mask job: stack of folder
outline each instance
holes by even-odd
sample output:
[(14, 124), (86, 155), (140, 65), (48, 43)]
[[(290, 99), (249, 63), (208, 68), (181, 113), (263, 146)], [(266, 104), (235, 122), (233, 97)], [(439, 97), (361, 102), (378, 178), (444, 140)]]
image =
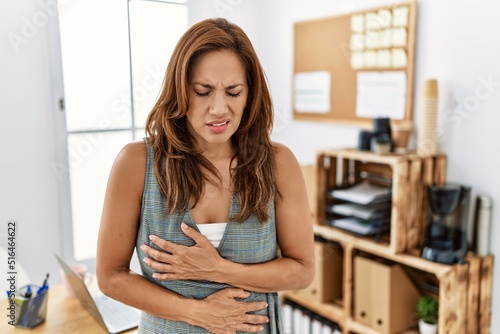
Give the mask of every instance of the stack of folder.
[(288, 299), (284, 299), (283, 309), (285, 334), (341, 334), (341, 328), (335, 323), (315, 313)]
[(365, 235), (370, 235), (379, 233), (390, 229), (391, 211), (391, 187), (387, 187), (373, 184), (367, 179), (353, 186), (345, 189), (338, 189), (330, 190), (327, 195), (329, 198), (334, 199), (334, 203), (326, 206), (327, 216), (327, 221), (329, 225), (358, 234)]

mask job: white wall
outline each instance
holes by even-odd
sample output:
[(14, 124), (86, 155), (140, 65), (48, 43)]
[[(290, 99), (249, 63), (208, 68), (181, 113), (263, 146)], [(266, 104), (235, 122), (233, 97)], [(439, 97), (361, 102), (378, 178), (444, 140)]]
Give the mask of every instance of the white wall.
[[(3, 0), (0, 3), (0, 122), (2, 126), (0, 148), (0, 229), (2, 247), (6, 246), (7, 221), (13, 219), (18, 221), (16, 248), (17, 264), (24, 266), (33, 282), (42, 282), (47, 271), (52, 274), (51, 282), (59, 279), (57, 265), (52, 253), (60, 251), (60, 227), (58, 197), (58, 180), (50, 165), (56, 160), (55, 143), (53, 89), (49, 50), (50, 46), (49, 31), (48, 15), (44, 15), (36, 0), (23, 1)], [(10, 44), (11, 33), (24, 38), (22, 44)], [(4, 276), (7, 271), (7, 263), (0, 263), (0, 281), (4, 283)]]
[[(26, 20), (33, 22), (33, 16), (41, 11), (39, 0), (1, 0), (0, 5), (0, 120), (2, 125), (0, 149), (0, 235), (5, 232), (8, 219), (17, 219), (19, 223), (18, 257), (34, 280), (42, 279), (45, 272), (49, 271), (57, 276), (57, 266), (51, 253), (61, 251), (63, 242), (59, 236), (62, 223), (58, 194), (59, 182), (51, 166), (53, 162), (58, 160), (55, 142), (57, 138), (54, 127), (57, 109), (54, 104), (54, 73), (50, 69), (49, 49), (51, 44), (48, 32), (49, 24), (40, 26), (26, 44), (20, 45), (18, 53), (13, 49), (7, 37), (10, 32), (20, 34)], [(492, 195), (495, 206), (500, 202), (500, 182), (495, 173), (500, 169), (500, 163), (495, 145), (500, 142), (500, 132), (495, 128), (500, 122), (500, 67), (497, 61), (500, 57), (500, 21), (494, 17), (500, 10), (500, 2), (492, 0), (463, 1), (443, 0), (439, 1), (421, 0), (419, 4), (415, 85), (418, 98), (423, 80), (432, 77), (438, 78), (440, 86), (440, 113), (447, 116), (441, 123), (445, 136), (438, 145), (449, 157), (448, 179), (471, 185), (475, 194), (482, 192)], [(391, 3), (395, 1), (343, 0), (334, 1), (320, 0), (214, 0), (191, 0), (191, 24), (205, 17), (225, 16), (244, 28), (254, 43), (269, 78), (277, 115), (273, 138), (289, 146), (302, 163), (312, 163), (319, 148), (356, 146), (358, 128), (337, 125), (293, 121), (291, 115), (291, 86), (293, 57), (293, 22)], [(496, 260), (493, 297), (493, 314), (500, 311), (500, 268)], [(489, 78), (494, 83), (487, 98), (481, 80)], [(500, 319), (492, 317), (492, 333), (500, 332)], [(493, 223), (492, 236), (500, 236), (500, 225)], [(492, 252), (500, 255), (500, 244), (492, 243)], [(497, 209), (492, 219), (497, 223), (500, 217)], [(4, 264), (0, 264), (0, 272), (5, 273)]]

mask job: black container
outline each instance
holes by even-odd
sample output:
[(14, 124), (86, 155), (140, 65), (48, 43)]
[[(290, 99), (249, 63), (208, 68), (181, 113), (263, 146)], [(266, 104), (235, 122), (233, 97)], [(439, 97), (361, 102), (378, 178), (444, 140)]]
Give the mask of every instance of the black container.
[(373, 128), (374, 135), (377, 136), (386, 134), (390, 137), (391, 136), (391, 132), (390, 119), (388, 118), (379, 117), (374, 119)]
[(373, 134), (372, 132), (364, 130), (363, 130), (359, 132), (358, 146), (358, 150), (366, 151), (370, 151), (371, 149), (371, 142)]
[(384, 142), (388, 142), (391, 147), (391, 151), (393, 150), (393, 146), (391, 130), (390, 119), (385, 117), (378, 117), (373, 120), (373, 132), (372, 141), (383, 140)]
[(470, 188), (462, 185), (448, 183), (443, 186), (427, 186), (428, 202), (428, 222), (422, 255), (423, 258), (436, 262), (448, 264), (459, 263), (464, 263), (464, 258), (468, 249), (467, 240), (467, 225), (468, 211), (470, 196)]

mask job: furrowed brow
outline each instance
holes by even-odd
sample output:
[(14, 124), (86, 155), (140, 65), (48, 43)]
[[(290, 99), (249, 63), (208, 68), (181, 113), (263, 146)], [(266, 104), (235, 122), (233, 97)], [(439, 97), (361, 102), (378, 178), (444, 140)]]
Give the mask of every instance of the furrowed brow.
[[(193, 82), (192, 85), (197, 85), (201, 86), (205, 88), (214, 88), (214, 86), (210, 84), (201, 82)], [(234, 89), (238, 87), (243, 86), (243, 84), (239, 83), (237, 84), (232, 84), (226, 87), (224, 88), (229, 90)]]
[(243, 84), (232, 84), (234, 85), (227, 86), (226, 89), (232, 89), (236, 88), (240, 86), (243, 86)]

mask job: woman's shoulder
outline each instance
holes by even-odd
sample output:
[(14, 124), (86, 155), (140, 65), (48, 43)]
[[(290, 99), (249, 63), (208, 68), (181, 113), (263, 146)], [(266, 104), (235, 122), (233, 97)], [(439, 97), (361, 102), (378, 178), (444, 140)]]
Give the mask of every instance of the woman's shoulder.
[(287, 175), (294, 174), (297, 170), (301, 170), (299, 164), (292, 150), (285, 145), (280, 143), (273, 142), (273, 144), (275, 155), (275, 160), (277, 175)]
[(134, 174), (138, 172), (145, 171), (147, 156), (147, 147), (145, 142), (141, 140), (142, 141), (137, 141), (131, 142), (125, 145), (118, 154), (113, 165), (113, 169), (118, 169), (122, 171), (127, 174)]
[(134, 161), (141, 160), (145, 161), (146, 159), (147, 145), (144, 140), (138, 140), (126, 144), (121, 150), (118, 155), (119, 158), (127, 160), (132, 160), (128, 162), (130, 162)]
[(279, 164), (279, 163), (283, 163), (292, 162), (296, 161), (295, 155), (293, 153), (290, 148), (289, 148), (285, 145), (281, 143), (273, 142), (272, 144), (274, 149), (276, 162)]

